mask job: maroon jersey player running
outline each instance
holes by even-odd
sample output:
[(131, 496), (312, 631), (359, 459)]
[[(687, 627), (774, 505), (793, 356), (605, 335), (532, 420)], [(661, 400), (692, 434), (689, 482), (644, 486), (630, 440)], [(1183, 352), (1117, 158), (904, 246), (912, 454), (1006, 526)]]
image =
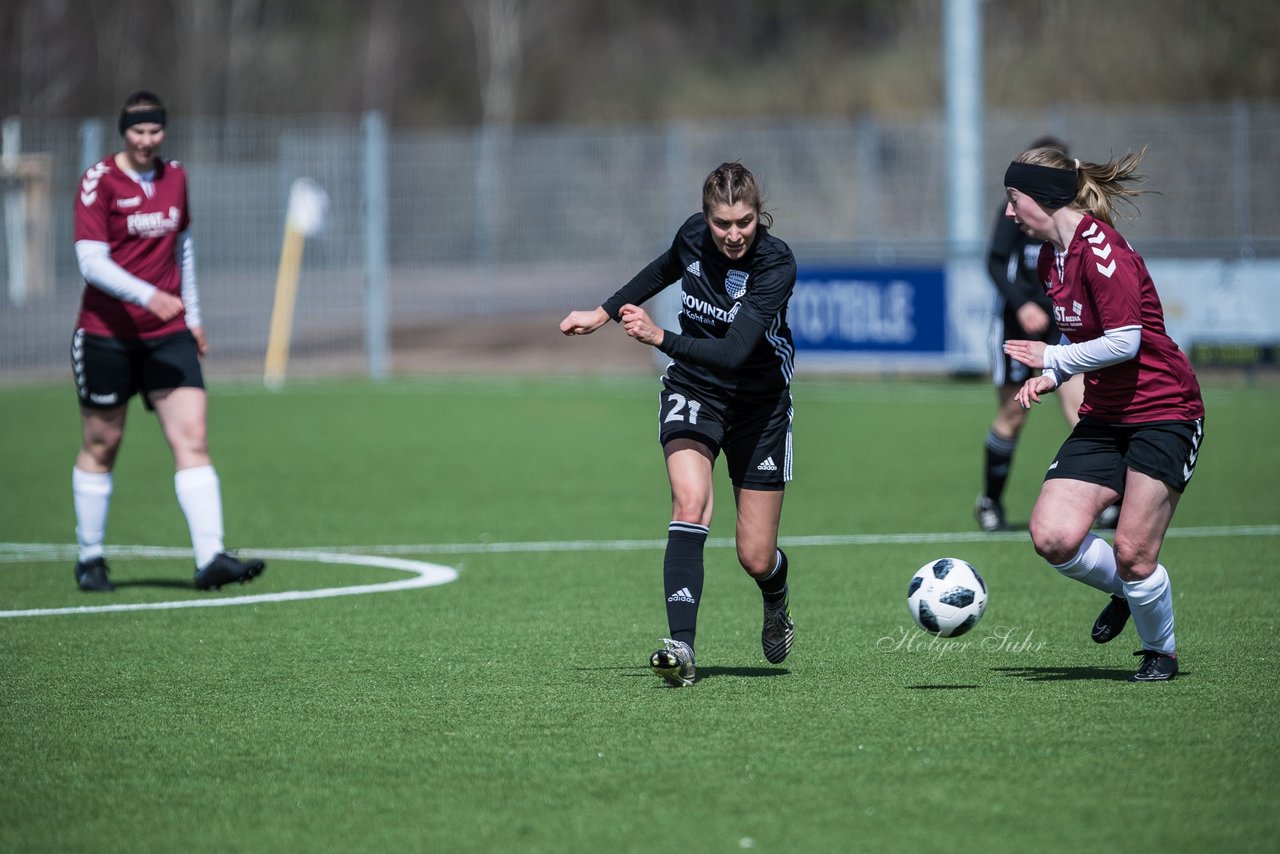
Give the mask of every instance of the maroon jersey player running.
[[(1016, 395), (1025, 408), (1075, 373), (1085, 373), (1085, 390), (1079, 421), (1050, 466), (1031, 518), (1030, 531), (1036, 551), (1063, 574), (1112, 595), (1092, 628), (1092, 640), (1104, 644), (1120, 634), (1131, 613), (1142, 645), (1142, 661), (1132, 681), (1171, 680), (1178, 672), (1170, 579), (1159, 559), (1162, 542), (1177, 504), (1194, 471), (1203, 435), (1204, 410), (1198, 382), (1184, 354), (1166, 333), (1161, 303), (1142, 257), (1111, 226), (1117, 203), (1141, 192), (1126, 185), (1144, 178), (1134, 172), (1146, 150), (1101, 165), (1071, 159), (1059, 151), (1043, 148), (1024, 153), (1008, 167), (1004, 181), (1009, 199), (1006, 214), (1028, 234), (1045, 241), (1038, 266), (1064, 340), (1059, 346), (1028, 340), (1007, 340), (1003, 349), (1015, 360), (1044, 372), (1027, 380)], [(1097, 513), (1123, 496), (1113, 547), (1088, 531)]]
[(140, 392), (146, 407), (156, 413), (175, 460), (175, 492), (188, 523), (195, 559), (195, 586), (213, 590), (227, 583), (250, 581), (266, 568), (261, 560), (241, 560), (224, 551), (220, 485), (206, 446), (207, 402), (200, 361), (208, 349), (201, 323), (184, 171), (178, 163), (160, 158), (167, 116), (160, 100), (151, 93), (137, 92), (127, 98), (118, 123), (125, 149), (90, 167), (79, 184), (75, 206), (75, 250), (86, 283), (71, 350), (81, 415), (83, 441), (74, 466), (72, 480), (79, 552), (74, 574), (82, 591), (113, 591), (103, 552), (114, 465), (123, 436), (129, 399)]

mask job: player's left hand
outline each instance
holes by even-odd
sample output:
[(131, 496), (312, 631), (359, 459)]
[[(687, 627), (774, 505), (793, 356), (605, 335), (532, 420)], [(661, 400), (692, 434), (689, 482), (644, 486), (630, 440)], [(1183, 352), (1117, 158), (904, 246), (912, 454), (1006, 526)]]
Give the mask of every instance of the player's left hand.
[(196, 341), (198, 355), (201, 359), (207, 354), (209, 347), (203, 331), (203, 327), (194, 327), (189, 330)]
[(625, 329), (627, 335), (642, 343), (657, 347), (662, 343), (664, 336), (664, 331), (655, 325), (647, 313), (642, 308), (628, 303), (620, 309), (620, 319)]
[(1015, 394), (1015, 398), (1024, 409), (1029, 409), (1033, 403), (1039, 403), (1041, 395), (1052, 391), (1057, 387), (1057, 383), (1052, 376), (1039, 375), (1028, 379)]
[(1044, 369), (1044, 355), (1046, 344), (1041, 341), (1019, 340), (1006, 340), (1003, 346), (1004, 353), (1022, 364), (1035, 369)]

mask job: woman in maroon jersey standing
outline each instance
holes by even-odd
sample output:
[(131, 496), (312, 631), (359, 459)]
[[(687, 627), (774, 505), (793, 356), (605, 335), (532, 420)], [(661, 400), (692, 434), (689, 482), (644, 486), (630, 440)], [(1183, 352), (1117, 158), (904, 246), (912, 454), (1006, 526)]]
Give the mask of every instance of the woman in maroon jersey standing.
[[(1017, 361), (1044, 372), (1027, 380), (1016, 396), (1027, 409), (1073, 374), (1085, 373), (1085, 390), (1079, 421), (1050, 466), (1031, 518), (1030, 531), (1036, 551), (1061, 573), (1112, 595), (1092, 628), (1092, 640), (1103, 644), (1118, 636), (1131, 614), (1142, 645), (1142, 663), (1131, 679), (1139, 682), (1171, 680), (1178, 672), (1170, 579), (1159, 559), (1161, 546), (1176, 506), (1194, 470), (1203, 435), (1204, 407), (1196, 378), (1186, 357), (1166, 333), (1162, 306), (1142, 257), (1112, 227), (1117, 204), (1141, 192), (1126, 185), (1143, 180), (1135, 171), (1146, 151), (1129, 153), (1105, 164), (1083, 162), (1043, 147), (1020, 155), (1006, 170), (1007, 215), (1032, 237), (1045, 241), (1038, 266), (1063, 337), (1059, 345), (1023, 340), (1007, 340), (1003, 350)], [(1098, 513), (1123, 497), (1113, 547), (1088, 531)]]
[(200, 362), (208, 348), (201, 324), (185, 172), (180, 164), (158, 156), (165, 135), (166, 111), (159, 98), (148, 92), (136, 92), (126, 99), (118, 124), (125, 148), (90, 167), (79, 184), (75, 206), (75, 247), (80, 270), (86, 282), (71, 351), (82, 422), (82, 445), (76, 458), (72, 479), (79, 553), (74, 575), (82, 591), (113, 591), (103, 553), (114, 465), (123, 438), (129, 398), (140, 393), (146, 408), (156, 413), (175, 460), (175, 492), (189, 526), (195, 560), (195, 586), (213, 590), (227, 583), (250, 581), (266, 568), (261, 560), (240, 560), (224, 551), (220, 485), (208, 452), (206, 434), (207, 401)]

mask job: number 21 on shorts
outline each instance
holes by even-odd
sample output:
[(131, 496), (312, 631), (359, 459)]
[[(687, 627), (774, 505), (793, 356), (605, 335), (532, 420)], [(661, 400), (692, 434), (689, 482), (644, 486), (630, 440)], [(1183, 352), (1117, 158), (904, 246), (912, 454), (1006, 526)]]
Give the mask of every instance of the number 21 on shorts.
[(684, 395), (677, 393), (670, 393), (667, 398), (671, 405), (671, 409), (663, 419), (665, 423), (684, 421), (692, 425), (697, 423), (697, 418), (701, 405), (698, 401), (687, 399)]

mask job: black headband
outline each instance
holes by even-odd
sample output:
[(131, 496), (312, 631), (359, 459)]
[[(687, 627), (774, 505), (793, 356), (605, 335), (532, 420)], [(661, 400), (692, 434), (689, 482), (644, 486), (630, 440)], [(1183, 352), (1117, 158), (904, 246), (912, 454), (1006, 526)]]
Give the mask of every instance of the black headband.
[(1077, 169), (1063, 169), (1014, 161), (1009, 165), (1004, 177), (1004, 186), (1019, 190), (1049, 210), (1055, 210), (1073, 202), (1077, 196), (1078, 174)]
[(127, 128), (137, 124), (152, 123), (164, 126), (166, 122), (166, 114), (164, 108), (149, 108), (144, 110), (134, 111), (122, 111), (118, 125), (120, 134), (123, 135)]

